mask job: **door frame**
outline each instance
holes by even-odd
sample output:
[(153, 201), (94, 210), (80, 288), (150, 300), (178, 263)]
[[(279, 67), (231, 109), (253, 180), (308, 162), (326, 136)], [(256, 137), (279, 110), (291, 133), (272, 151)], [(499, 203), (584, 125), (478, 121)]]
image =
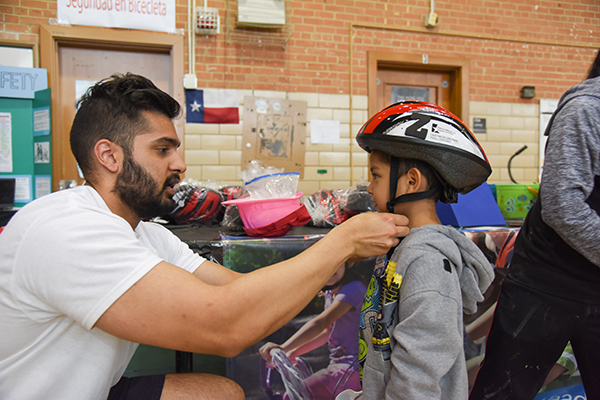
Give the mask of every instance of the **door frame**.
[(18, 40), (0, 39), (0, 46), (16, 47), (23, 48), (28, 48), (32, 50), (33, 56), (33, 67), (38, 69), (39, 65), (38, 45), (36, 42), (22, 41)]
[[(59, 162), (70, 148), (64, 141), (68, 141), (68, 135), (58, 133), (70, 131), (70, 126), (65, 126), (60, 115), (62, 105), (60, 103), (60, 83), (59, 48), (62, 46), (89, 49), (104, 49), (141, 51), (151, 53), (170, 54), (172, 76), (170, 82), (173, 91), (172, 96), (184, 107), (183, 71), (184, 49), (184, 37), (180, 35), (143, 31), (133, 31), (109, 28), (57, 26), (40, 24), (40, 67), (48, 70), (48, 82), (51, 89), (52, 156), (53, 186), (54, 190), (58, 190), (58, 181), (63, 178)], [(178, 118), (173, 121), (182, 145), (178, 150), (183, 158), (184, 124), (184, 118)]]
[(379, 69), (392, 69), (400, 71), (443, 72), (449, 73), (454, 77), (455, 87), (450, 99), (454, 113), (468, 125), (466, 121), (469, 115), (469, 70), (470, 60), (465, 58), (456, 58), (403, 53), (394, 53), (378, 51), (368, 51), (367, 58), (367, 73), (368, 99), (369, 115), (373, 115), (379, 111), (377, 108), (377, 73)]

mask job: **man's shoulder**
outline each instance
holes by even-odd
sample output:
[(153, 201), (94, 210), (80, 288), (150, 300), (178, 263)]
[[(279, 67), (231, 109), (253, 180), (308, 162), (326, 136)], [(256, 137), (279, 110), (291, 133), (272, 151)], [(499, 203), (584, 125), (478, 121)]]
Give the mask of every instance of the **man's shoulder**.
[(24, 234), (32, 229), (48, 232), (54, 232), (53, 235), (59, 235), (61, 231), (67, 230), (77, 226), (90, 227), (97, 225), (107, 226), (112, 223), (126, 223), (110, 211), (98, 194), (90, 188), (77, 187), (52, 193), (35, 200), (25, 206), (14, 215), (4, 230), (17, 230)]
[(141, 221), (136, 228), (135, 231), (140, 235), (152, 237), (159, 236), (169, 236), (167, 237), (175, 236), (168, 228), (158, 223), (151, 221)]

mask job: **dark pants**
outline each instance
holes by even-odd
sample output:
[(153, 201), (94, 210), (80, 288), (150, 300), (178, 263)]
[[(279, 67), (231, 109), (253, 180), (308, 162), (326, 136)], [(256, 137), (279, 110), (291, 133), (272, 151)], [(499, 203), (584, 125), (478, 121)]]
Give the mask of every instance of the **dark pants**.
[(470, 400), (526, 400), (533, 399), (541, 388), (548, 373), (560, 356), (568, 341), (570, 341), (576, 358), (588, 399), (600, 399), (600, 380), (597, 375), (600, 365), (600, 305), (593, 305), (563, 299), (532, 290), (516, 283), (509, 278), (504, 281), (491, 328), (486, 341), (486, 353), (470, 395)]
[(129, 377), (122, 377), (111, 389), (109, 393), (108, 400), (159, 400), (162, 394), (165, 379), (165, 375), (154, 375), (150, 376), (146, 376), (127, 378)]

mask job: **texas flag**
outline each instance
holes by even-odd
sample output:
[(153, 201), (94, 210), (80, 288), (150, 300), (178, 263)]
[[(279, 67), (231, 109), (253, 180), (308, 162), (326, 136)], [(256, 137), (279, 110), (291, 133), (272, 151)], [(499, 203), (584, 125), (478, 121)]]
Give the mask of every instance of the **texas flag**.
[(223, 89), (206, 89), (200, 90), (193, 89), (185, 91), (186, 101), (186, 123), (206, 123), (229, 124), (239, 124), (239, 113), (238, 109), (239, 99), (237, 90)]

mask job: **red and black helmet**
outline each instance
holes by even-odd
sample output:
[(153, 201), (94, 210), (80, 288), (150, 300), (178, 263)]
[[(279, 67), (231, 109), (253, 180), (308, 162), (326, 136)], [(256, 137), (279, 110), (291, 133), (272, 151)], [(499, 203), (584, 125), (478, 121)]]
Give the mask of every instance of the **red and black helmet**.
[(418, 101), (405, 101), (388, 106), (369, 119), (361, 128), (356, 138), (359, 146), (367, 151), (378, 150), (397, 158), (421, 160), (431, 165), (437, 172), (446, 184), (453, 188), (459, 193), (466, 194), (486, 181), (492, 170), (484, 151), (467, 126), (456, 116), (447, 110), (434, 104)]
[[(240, 186), (225, 186), (218, 189), (218, 191), (222, 197), (222, 201), (226, 201), (241, 198), (244, 194), (244, 188)], [(220, 208), (220, 209), (215, 218), (218, 221), (222, 221), (224, 217), (227, 206), (223, 205)]]
[(221, 210), (221, 206), (222, 198), (221, 194), (214, 190), (204, 187), (196, 187), (193, 185), (180, 185), (179, 190), (174, 194), (173, 199), (177, 205), (175, 209), (170, 214), (177, 224), (185, 224), (193, 222), (197, 222), (203, 224), (208, 224), (212, 222)]
[(345, 201), (342, 197), (339, 191), (335, 190), (331, 191), (326, 189), (323, 189), (307, 197), (303, 202), (312, 218), (311, 224), (318, 227), (334, 227), (342, 223), (355, 213), (347, 212), (344, 207)]

